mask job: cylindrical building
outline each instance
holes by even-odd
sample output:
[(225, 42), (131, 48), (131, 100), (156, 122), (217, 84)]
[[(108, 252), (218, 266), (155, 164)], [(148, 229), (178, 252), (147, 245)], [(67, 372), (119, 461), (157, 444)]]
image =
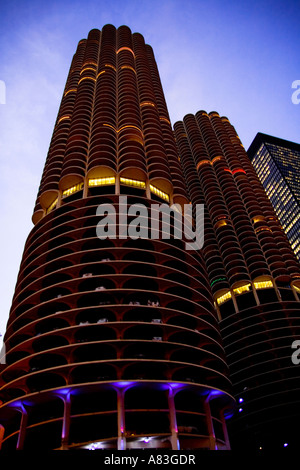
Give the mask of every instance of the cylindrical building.
[(195, 115), (186, 115), (182, 122), (174, 123), (175, 133), (189, 195), (193, 203), (204, 203), (206, 212), (203, 254), (216, 307), (235, 397), (239, 406), (232, 427), (232, 437), (233, 447), (255, 450), (268, 449), (276, 450), (292, 441), (296, 444), (296, 432), (300, 415), (299, 381), (300, 369), (292, 361), (292, 343), (300, 336), (300, 267), (263, 188), (233, 127), (226, 117), (221, 117), (215, 112), (200, 111)]
[[(153, 448), (188, 449), (226, 449), (230, 447), (225, 419), (231, 415), (235, 407), (215, 307), (201, 253), (185, 250), (185, 241), (174, 236), (166, 237), (161, 226), (158, 238), (151, 239), (148, 228), (141, 237), (129, 235), (129, 227), (135, 234), (142, 220), (148, 219), (153, 208), (190, 203), (153, 53), (140, 34), (132, 33), (126, 25), (119, 28), (107, 25), (101, 30), (92, 30), (86, 40), (80, 41), (72, 62), (54, 129), (33, 215), (34, 226), (26, 242), (5, 336), (6, 362), (0, 377), (0, 423), (4, 432), (1, 449), (116, 449)], [(103, 229), (115, 225), (117, 235), (100, 239), (98, 230)], [(176, 216), (171, 214), (171, 229)], [(228, 289), (229, 284), (224, 282), (221, 287)]]

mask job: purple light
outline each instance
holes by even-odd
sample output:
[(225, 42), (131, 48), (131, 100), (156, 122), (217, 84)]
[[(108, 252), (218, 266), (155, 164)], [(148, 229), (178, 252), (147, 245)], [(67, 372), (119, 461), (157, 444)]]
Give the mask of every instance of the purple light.
[(244, 401), (243, 398), (239, 398), (239, 403), (242, 403)]
[(177, 383), (170, 383), (171, 388), (174, 389), (180, 388), (184, 385)]
[(287, 447), (288, 445), (288, 443), (284, 443), (284, 447)]
[(137, 382), (129, 381), (122, 381), (118, 382), (113, 382), (113, 384), (116, 388), (120, 388), (122, 389), (131, 385), (133, 385)]
[(57, 392), (55, 392), (63, 396), (68, 394), (70, 391), (70, 389), (68, 388), (60, 390)]
[(209, 394), (209, 398), (212, 397), (220, 396), (223, 395), (223, 392), (219, 390), (212, 390)]
[(239, 412), (242, 412), (243, 410), (243, 408), (239, 408)]

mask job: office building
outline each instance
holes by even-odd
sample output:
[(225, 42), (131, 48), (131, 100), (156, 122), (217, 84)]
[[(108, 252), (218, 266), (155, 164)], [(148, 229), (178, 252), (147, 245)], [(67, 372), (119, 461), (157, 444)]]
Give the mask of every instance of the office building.
[(264, 134), (258, 133), (250, 146), (248, 150), (248, 154), (263, 186), (273, 206), (283, 228), (299, 261), (300, 259), (300, 144), (288, 141)]

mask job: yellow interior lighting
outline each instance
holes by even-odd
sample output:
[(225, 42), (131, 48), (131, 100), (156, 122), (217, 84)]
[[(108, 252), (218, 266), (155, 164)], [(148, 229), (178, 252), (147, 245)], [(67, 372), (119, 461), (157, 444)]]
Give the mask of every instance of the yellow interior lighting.
[(230, 291), (227, 292), (216, 299), (218, 304), (219, 305), (223, 304), (226, 301), (230, 299), (231, 299), (232, 296)]
[(92, 65), (96, 67), (97, 67), (97, 62), (90, 60), (89, 60), (83, 64), (83, 67), (90, 66), (88, 65)]
[(59, 123), (64, 120), (69, 119), (70, 119), (70, 115), (65, 115), (61, 117), (58, 121), (58, 123)]
[(143, 189), (147, 188), (146, 187), (146, 183), (143, 181), (130, 179), (122, 177), (120, 177), (120, 183), (122, 183), (129, 186), (137, 187)]
[(244, 285), (243, 285), (233, 289), (233, 292), (236, 294), (241, 294), (245, 292), (249, 292), (251, 287), (251, 284), (249, 283)]
[(260, 222), (265, 220), (266, 219), (262, 216), (258, 215), (259, 216), (255, 216), (253, 219), (254, 224), (255, 223)]
[(257, 289), (272, 288), (273, 286), (273, 282), (271, 280), (267, 280), (267, 281), (254, 282), (254, 287)]
[(112, 68), (115, 72), (116, 71), (116, 67), (114, 65), (110, 64), (105, 64), (105, 68), (106, 67)]
[(226, 226), (227, 224), (226, 220), (222, 219), (223, 220), (220, 220), (216, 223), (215, 228), (218, 228), (222, 226)]
[(91, 67), (86, 67), (82, 69), (80, 73), (80, 75), (86, 71), (87, 70), (93, 70), (91, 71), (95, 72), (95, 68)]
[(101, 70), (98, 74), (96, 78), (97, 78), (101, 75), (105, 73), (105, 70), (102, 71)]
[(170, 123), (170, 122), (167, 118), (163, 117), (158, 118), (162, 121), (164, 121), (168, 123), (169, 125)]
[(117, 54), (122, 51), (125, 50), (126, 50), (132, 53), (135, 58), (135, 55), (133, 51), (133, 50), (128, 47), (125, 46), (120, 48), (116, 51)]
[(88, 185), (89, 187), (105, 185), (110, 185), (115, 184), (115, 177), (104, 177), (100, 178), (88, 179)]
[(207, 164), (211, 165), (211, 164), (210, 160), (206, 160), (208, 159), (204, 160), (203, 160), (199, 162), (198, 163), (196, 167), (197, 171), (202, 165)]
[(217, 161), (219, 161), (223, 158), (220, 156), (216, 156), (218, 157), (214, 157), (211, 162), (211, 164), (213, 164)]
[(134, 72), (135, 73), (136, 73), (135, 69), (131, 66), (127, 65), (123, 65), (122, 67), (121, 65), (121, 69), (128, 69)]
[(141, 103), (140, 106), (141, 107), (148, 106), (155, 107), (155, 104), (153, 102), (147, 101), (145, 101)]
[(83, 187), (83, 183), (79, 183), (79, 184), (73, 186), (63, 191), (62, 195), (62, 199), (63, 198), (67, 197), (76, 192), (82, 189)]
[(77, 90), (73, 88), (68, 90), (67, 90), (64, 95), (65, 96), (72, 92), (77, 92)]
[(95, 83), (96, 79), (93, 77), (86, 76), (88, 77), (83, 77), (79, 80), (78, 84), (79, 84), (84, 80), (88, 80), (86, 79), (93, 80)]
[(46, 211), (46, 215), (47, 214), (56, 207), (57, 201), (58, 203), (58, 198), (56, 198), (47, 209)]
[(167, 201), (170, 199), (168, 194), (160, 190), (151, 184), (150, 183), (150, 188), (151, 192), (163, 199)]

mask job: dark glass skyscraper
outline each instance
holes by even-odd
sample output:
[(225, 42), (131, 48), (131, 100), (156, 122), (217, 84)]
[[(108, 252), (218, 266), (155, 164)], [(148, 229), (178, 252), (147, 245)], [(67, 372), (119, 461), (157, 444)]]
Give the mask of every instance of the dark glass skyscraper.
[(258, 133), (248, 150), (248, 154), (263, 186), (275, 210), (281, 224), (288, 238), (295, 253), (300, 261), (300, 144), (295, 143), (264, 134)]

